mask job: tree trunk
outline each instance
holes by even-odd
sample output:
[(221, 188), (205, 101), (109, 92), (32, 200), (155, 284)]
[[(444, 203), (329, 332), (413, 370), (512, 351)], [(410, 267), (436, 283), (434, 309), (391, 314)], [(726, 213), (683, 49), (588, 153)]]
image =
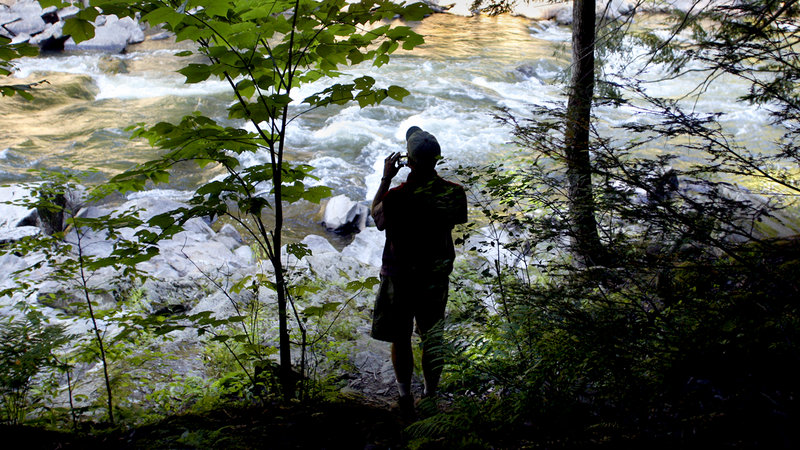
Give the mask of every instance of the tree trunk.
[(282, 192), (282, 171), (288, 111), (288, 106), (284, 106), (282, 116), (282, 122), (277, 159), (277, 163), (273, 165), (273, 178), (275, 223), (273, 233), (273, 240), (274, 258), (272, 262), (275, 271), (279, 321), (279, 376), (282, 387), (284, 399), (288, 401), (294, 397), (294, 379), (292, 375), (291, 356), (291, 343), (288, 328), (287, 288), (281, 258), (283, 215)]
[(595, 0), (575, 0), (573, 7), (573, 28), (572, 39), (573, 61), (566, 118), (565, 141), (565, 155), (567, 166), (568, 189), (573, 253), (581, 259), (583, 263), (590, 266), (600, 264), (604, 261), (604, 248), (600, 242), (595, 215), (595, 207), (591, 179), (592, 170), (589, 152), (589, 144), (591, 112), (594, 84), (594, 56), (596, 5)]

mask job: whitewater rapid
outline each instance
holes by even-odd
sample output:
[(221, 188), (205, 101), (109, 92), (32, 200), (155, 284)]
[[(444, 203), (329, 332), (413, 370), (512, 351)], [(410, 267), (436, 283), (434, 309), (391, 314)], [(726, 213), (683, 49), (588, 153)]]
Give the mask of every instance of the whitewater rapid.
[[(417, 125), (437, 136), (445, 158), (444, 169), (460, 165), (479, 165), (502, 159), (515, 152), (511, 131), (492, 118), (499, 107), (526, 116), (531, 105), (545, 106), (565, 103), (564, 71), (569, 63), (570, 30), (553, 22), (537, 22), (518, 17), (464, 17), (436, 14), (413, 26), (427, 41), (412, 52), (394, 54), (390, 63), (378, 69), (366, 63), (346, 70), (344, 77), (304, 85), (292, 92), (295, 113), (304, 110), (301, 100), (335, 82), (345, 82), (365, 74), (374, 77), (378, 86), (401, 85), (412, 93), (401, 103), (390, 99), (380, 105), (362, 109), (356, 105), (336, 106), (310, 111), (291, 122), (287, 135), (288, 159), (312, 165), (320, 183), (357, 201), (370, 200), (380, 180), (383, 158), (391, 152), (404, 150), (405, 129)], [(28, 181), (36, 177), (29, 168), (90, 167), (101, 169), (96, 181), (158, 155), (144, 143), (130, 140), (125, 128), (138, 122), (179, 121), (181, 116), (198, 110), (227, 125), (243, 125), (226, 119), (226, 108), (234, 100), (226, 83), (215, 79), (188, 85), (176, 71), (184, 61), (174, 55), (186, 46), (148, 41), (119, 56), (80, 52), (19, 60), (14, 76), (23, 80), (52, 79), (41, 96), (28, 105), (17, 99), (0, 98), (0, 182)], [(739, 87), (720, 82), (693, 103), (692, 108), (709, 113), (723, 112), (722, 120), (747, 146), (768, 148), (770, 142), (768, 110), (735, 101)], [(614, 108), (601, 106), (596, 109), (599, 129), (617, 139), (626, 139), (625, 133), (614, 128), (628, 122), (651, 120), (632, 107)], [(220, 171), (203, 173), (192, 167), (180, 167), (171, 184), (160, 188), (190, 192), (197, 184), (221, 175)], [(641, 47), (632, 53), (613, 55), (603, 60), (609, 69), (623, 76), (640, 72)], [(688, 88), (685, 80), (667, 80), (648, 86), (652, 93), (677, 98)], [(319, 225), (314, 218), (297, 218), (305, 232), (314, 232)], [(244, 166), (266, 162), (268, 154), (242, 156)], [(653, 78), (660, 76), (661, 66), (647, 67)]]

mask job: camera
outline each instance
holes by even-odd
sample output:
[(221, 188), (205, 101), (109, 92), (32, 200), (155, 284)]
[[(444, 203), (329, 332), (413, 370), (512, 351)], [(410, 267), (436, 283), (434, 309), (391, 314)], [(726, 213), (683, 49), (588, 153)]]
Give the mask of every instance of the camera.
[(406, 153), (402, 154), (401, 153), (400, 157), (397, 162), (398, 167), (406, 167), (408, 163), (408, 154)]

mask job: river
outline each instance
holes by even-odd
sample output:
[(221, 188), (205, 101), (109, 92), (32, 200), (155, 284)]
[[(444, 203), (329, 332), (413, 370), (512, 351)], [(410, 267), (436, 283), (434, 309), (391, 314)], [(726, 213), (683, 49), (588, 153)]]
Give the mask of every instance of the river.
[[(413, 26), (427, 42), (413, 51), (394, 54), (389, 64), (377, 69), (366, 64), (347, 70), (348, 75), (371, 74), (380, 85), (399, 84), (412, 92), (403, 103), (389, 100), (379, 106), (361, 109), (357, 106), (335, 107), (315, 110), (292, 122), (288, 135), (289, 159), (311, 163), (322, 183), (355, 200), (369, 199), (379, 183), (382, 160), (389, 152), (402, 150), (405, 130), (415, 124), (437, 135), (448, 165), (486, 163), (506, 156), (513, 151), (510, 130), (499, 125), (491, 116), (498, 106), (524, 115), (529, 105), (564, 101), (563, 72), (569, 62), (570, 28), (508, 15), (496, 17), (480, 16), (468, 18), (438, 13)], [(178, 121), (182, 115), (198, 110), (223, 122), (232, 98), (226, 84), (215, 80), (187, 86), (175, 71), (183, 61), (174, 55), (186, 46), (169, 40), (149, 40), (129, 48), (125, 54), (67, 53), (19, 60), (15, 77), (29, 81), (48, 80), (37, 90), (31, 103), (18, 97), (0, 99), (0, 184), (36, 180), (30, 169), (57, 168), (97, 169), (87, 182), (97, 182), (136, 164), (153, 158), (159, 153), (144, 142), (130, 140), (125, 128), (139, 122)], [(736, 102), (734, 97), (745, 88), (723, 79), (714, 84), (701, 98), (691, 100), (696, 111), (725, 113), (721, 120), (745, 145), (758, 149), (766, 148), (779, 131), (768, 128), (768, 111)], [(290, 210), (289, 235), (323, 234), (315, 206), (303, 205)], [(201, 172), (190, 166), (180, 168), (172, 182), (146, 195), (188, 190), (218, 174), (213, 169)], [(625, 137), (615, 126), (638, 117), (633, 109), (597, 108), (598, 126), (611, 136)], [(649, 86), (652, 93), (678, 98), (699, 80), (669, 80)], [(299, 100), (331, 83), (323, 81), (302, 87), (293, 97)], [(608, 60), (609, 67), (626, 65), (625, 54)], [(266, 160), (266, 155), (253, 155), (245, 164)], [(650, 77), (657, 78), (660, 68), (655, 66)], [(670, 149), (653, 148), (654, 153)]]

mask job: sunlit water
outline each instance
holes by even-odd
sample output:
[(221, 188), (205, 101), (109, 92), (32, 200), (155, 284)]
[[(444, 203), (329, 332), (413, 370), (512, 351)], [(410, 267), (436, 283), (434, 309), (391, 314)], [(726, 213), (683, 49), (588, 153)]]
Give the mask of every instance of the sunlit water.
[[(510, 130), (499, 125), (492, 117), (498, 106), (523, 114), (532, 106), (564, 102), (562, 74), (569, 61), (570, 29), (508, 16), (467, 18), (437, 14), (414, 26), (426, 39), (426, 44), (412, 51), (394, 55), (390, 64), (378, 69), (365, 64), (348, 71), (348, 76), (372, 75), (379, 85), (401, 84), (412, 93), (403, 103), (387, 100), (380, 106), (362, 109), (355, 105), (314, 110), (292, 122), (288, 135), (289, 159), (311, 163), (322, 183), (356, 200), (368, 200), (377, 188), (383, 158), (390, 152), (403, 150), (405, 129), (417, 124), (437, 136), (449, 165), (492, 162), (513, 152)], [(100, 170), (89, 181), (98, 181), (159, 154), (144, 142), (131, 141), (125, 128), (138, 122), (176, 121), (195, 110), (225, 122), (226, 108), (233, 100), (226, 83), (214, 80), (187, 86), (175, 71), (183, 61), (173, 55), (182, 47), (166, 41), (146, 42), (119, 56), (90, 53), (45, 56), (19, 61), (16, 76), (28, 80), (47, 80), (31, 103), (15, 98), (0, 98), (0, 182), (30, 181), (37, 177), (29, 169), (67, 167)], [(757, 149), (766, 148), (779, 131), (769, 129), (766, 110), (734, 101), (743, 88), (722, 80), (703, 96), (692, 101), (697, 111), (725, 113), (721, 121), (746, 145)], [(625, 135), (614, 128), (629, 121), (649, 120), (632, 108), (597, 108), (598, 125), (605, 133)], [(323, 233), (314, 206), (302, 205), (290, 210), (289, 234)], [(182, 166), (168, 188), (185, 191), (220, 173)], [(650, 93), (679, 98), (694, 81), (676, 80), (649, 85)], [(297, 101), (325, 87), (330, 81), (321, 81), (292, 93)], [(243, 161), (244, 165), (266, 160), (267, 155), (252, 155)], [(622, 66), (629, 58), (607, 60), (607, 64)], [(653, 146), (654, 154), (673, 150)], [(657, 78), (659, 67), (648, 68)]]

